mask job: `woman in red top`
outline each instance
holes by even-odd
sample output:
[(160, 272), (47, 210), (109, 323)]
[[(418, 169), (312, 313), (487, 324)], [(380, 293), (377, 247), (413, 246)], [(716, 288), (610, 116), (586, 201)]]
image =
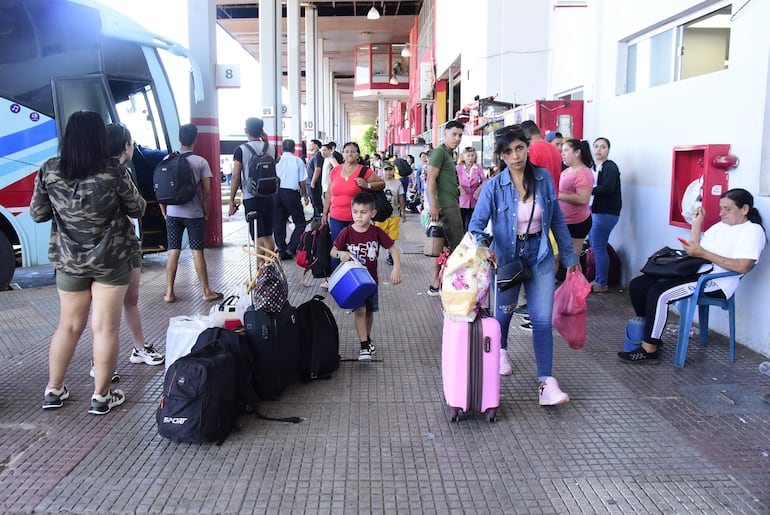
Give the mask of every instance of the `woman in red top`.
[[(358, 144), (354, 142), (347, 142), (343, 147), (343, 163), (333, 168), (330, 173), (330, 183), (325, 195), (322, 219), (323, 224), (329, 223), (332, 241), (335, 241), (338, 235), (344, 227), (351, 225), (353, 221), (351, 203), (354, 196), (361, 191), (382, 190), (385, 186), (384, 180), (367, 168), (362, 178), (360, 174), (364, 167), (360, 162), (360, 150)], [(336, 259), (332, 259), (332, 268), (336, 267), (340, 261)]]

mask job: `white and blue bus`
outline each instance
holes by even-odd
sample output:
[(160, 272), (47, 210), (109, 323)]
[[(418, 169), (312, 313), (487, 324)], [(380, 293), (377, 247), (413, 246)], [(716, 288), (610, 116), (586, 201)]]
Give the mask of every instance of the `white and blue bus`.
[[(91, 110), (101, 113), (106, 123), (119, 122), (127, 126), (145, 152), (134, 156), (134, 167), (143, 195), (152, 199), (151, 170), (154, 162), (167, 153), (178, 140), (179, 117), (166, 70), (167, 63), (186, 59), (186, 69), (192, 72), (196, 102), (202, 97), (200, 74), (186, 49), (167, 39), (149, 32), (128, 17), (91, 0), (12, 0), (4, 2), (0, 15), (0, 291), (6, 289), (17, 266), (32, 266), (46, 263), (50, 224), (33, 223), (28, 212), (37, 170), (43, 162), (58, 153), (58, 139), (70, 114), (79, 110)], [(165, 228), (157, 205), (151, 202), (142, 223), (144, 250), (165, 250)]]

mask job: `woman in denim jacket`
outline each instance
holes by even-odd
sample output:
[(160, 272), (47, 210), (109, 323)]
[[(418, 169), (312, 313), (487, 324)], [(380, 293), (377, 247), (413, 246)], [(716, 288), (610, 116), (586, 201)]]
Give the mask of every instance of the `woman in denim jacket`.
[[(527, 298), (529, 314), (533, 328), (533, 344), (537, 367), (540, 405), (558, 405), (569, 401), (569, 396), (561, 391), (555, 378), (551, 377), (553, 354), (552, 315), (554, 292), (554, 255), (548, 236), (549, 230), (553, 232), (561, 253), (561, 260), (571, 273), (579, 271), (578, 258), (573, 250), (569, 232), (561, 211), (550, 174), (546, 169), (533, 166), (528, 159), (527, 149), (529, 141), (518, 124), (497, 130), (495, 153), (507, 166), (502, 172), (484, 184), (468, 229), (484, 245), (491, 245), (493, 256), (500, 267), (513, 260), (520, 254), (532, 270), (532, 277), (523, 282)], [(519, 295), (520, 284), (498, 294), (495, 318), (500, 322), (503, 336), (501, 344), (500, 375), (510, 375), (512, 371), (507, 355), (507, 337), (513, 312)], [(485, 229), (491, 220), (492, 235), (486, 234)], [(535, 203), (533, 211), (533, 192)]]

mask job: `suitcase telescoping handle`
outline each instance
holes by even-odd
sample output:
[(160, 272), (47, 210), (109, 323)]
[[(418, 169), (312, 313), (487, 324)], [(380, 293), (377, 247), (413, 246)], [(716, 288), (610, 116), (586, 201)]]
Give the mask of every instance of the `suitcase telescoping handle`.
[(489, 303), (488, 310), (491, 317), (495, 317), (496, 313), (497, 301), (497, 263), (490, 261), (490, 285), (488, 299)]

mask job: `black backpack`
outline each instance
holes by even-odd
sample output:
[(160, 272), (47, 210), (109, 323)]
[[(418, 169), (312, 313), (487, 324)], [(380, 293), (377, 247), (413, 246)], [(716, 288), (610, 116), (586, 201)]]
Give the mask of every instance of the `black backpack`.
[(182, 153), (175, 151), (165, 157), (155, 168), (153, 174), (153, 187), (158, 204), (167, 205), (178, 205), (187, 203), (194, 198), (198, 188), (192, 168), (186, 157), (192, 154), (192, 152)]
[(208, 328), (199, 335), (190, 353), (171, 364), (166, 372), (162, 394), (156, 416), (159, 434), (174, 441), (182, 441), (199, 443), (215, 441), (219, 446), (231, 431), (237, 428), (237, 417), (244, 412), (252, 412), (259, 418), (276, 421), (298, 423), (301, 419), (297, 417), (274, 418), (265, 416), (258, 411), (259, 399), (252, 385), (254, 379), (255, 359), (246, 340), (234, 332), (221, 328)]
[[(376, 213), (373, 219), (376, 222), (383, 222), (391, 216), (393, 211), (393, 207), (384, 190), (365, 190), (374, 197)], [(368, 167), (364, 166), (357, 177), (364, 179)]]
[(309, 265), (313, 277), (318, 278), (326, 278), (330, 276), (332, 272), (331, 267), (331, 257), (330, 253), (333, 245), (329, 225), (325, 224), (320, 226), (312, 235), (312, 245), (310, 250)]
[(275, 159), (267, 153), (269, 146), (269, 142), (265, 142), (262, 151), (258, 152), (248, 143), (241, 145), (242, 152), (249, 151), (249, 158), (243, 155), (244, 168), (246, 171), (244, 185), (246, 191), (252, 195), (260, 197), (272, 196), (276, 194), (280, 184), (280, 180), (277, 176)]
[(398, 170), (399, 175), (402, 177), (407, 177), (412, 174), (413, 170), (409, 163), (404, 159), (399, 157), (395, 159), (393, 163)]
[(175, 361), (169, 366), (164, 379), (163, 389), (156, 415), (159, 435), (174, 441), (199, 443), (214, 442), (220, 444), (235, 427), (238, 414), (236, 384), (234, 380), (236, 372), (235, 358), (226, 350), (221, 340), (213, 340)]
[(321, 378), (326, 378), (339, 367), (340, 358), (339, 353), (339, 333), (336, 321), (331, 310), (323, 301), (324, 296), (316, 295), (310, 300), (298, 306), (296, 310), (300, 328), (300, 347), (299, 370), (300, 380), (305, 381)]

